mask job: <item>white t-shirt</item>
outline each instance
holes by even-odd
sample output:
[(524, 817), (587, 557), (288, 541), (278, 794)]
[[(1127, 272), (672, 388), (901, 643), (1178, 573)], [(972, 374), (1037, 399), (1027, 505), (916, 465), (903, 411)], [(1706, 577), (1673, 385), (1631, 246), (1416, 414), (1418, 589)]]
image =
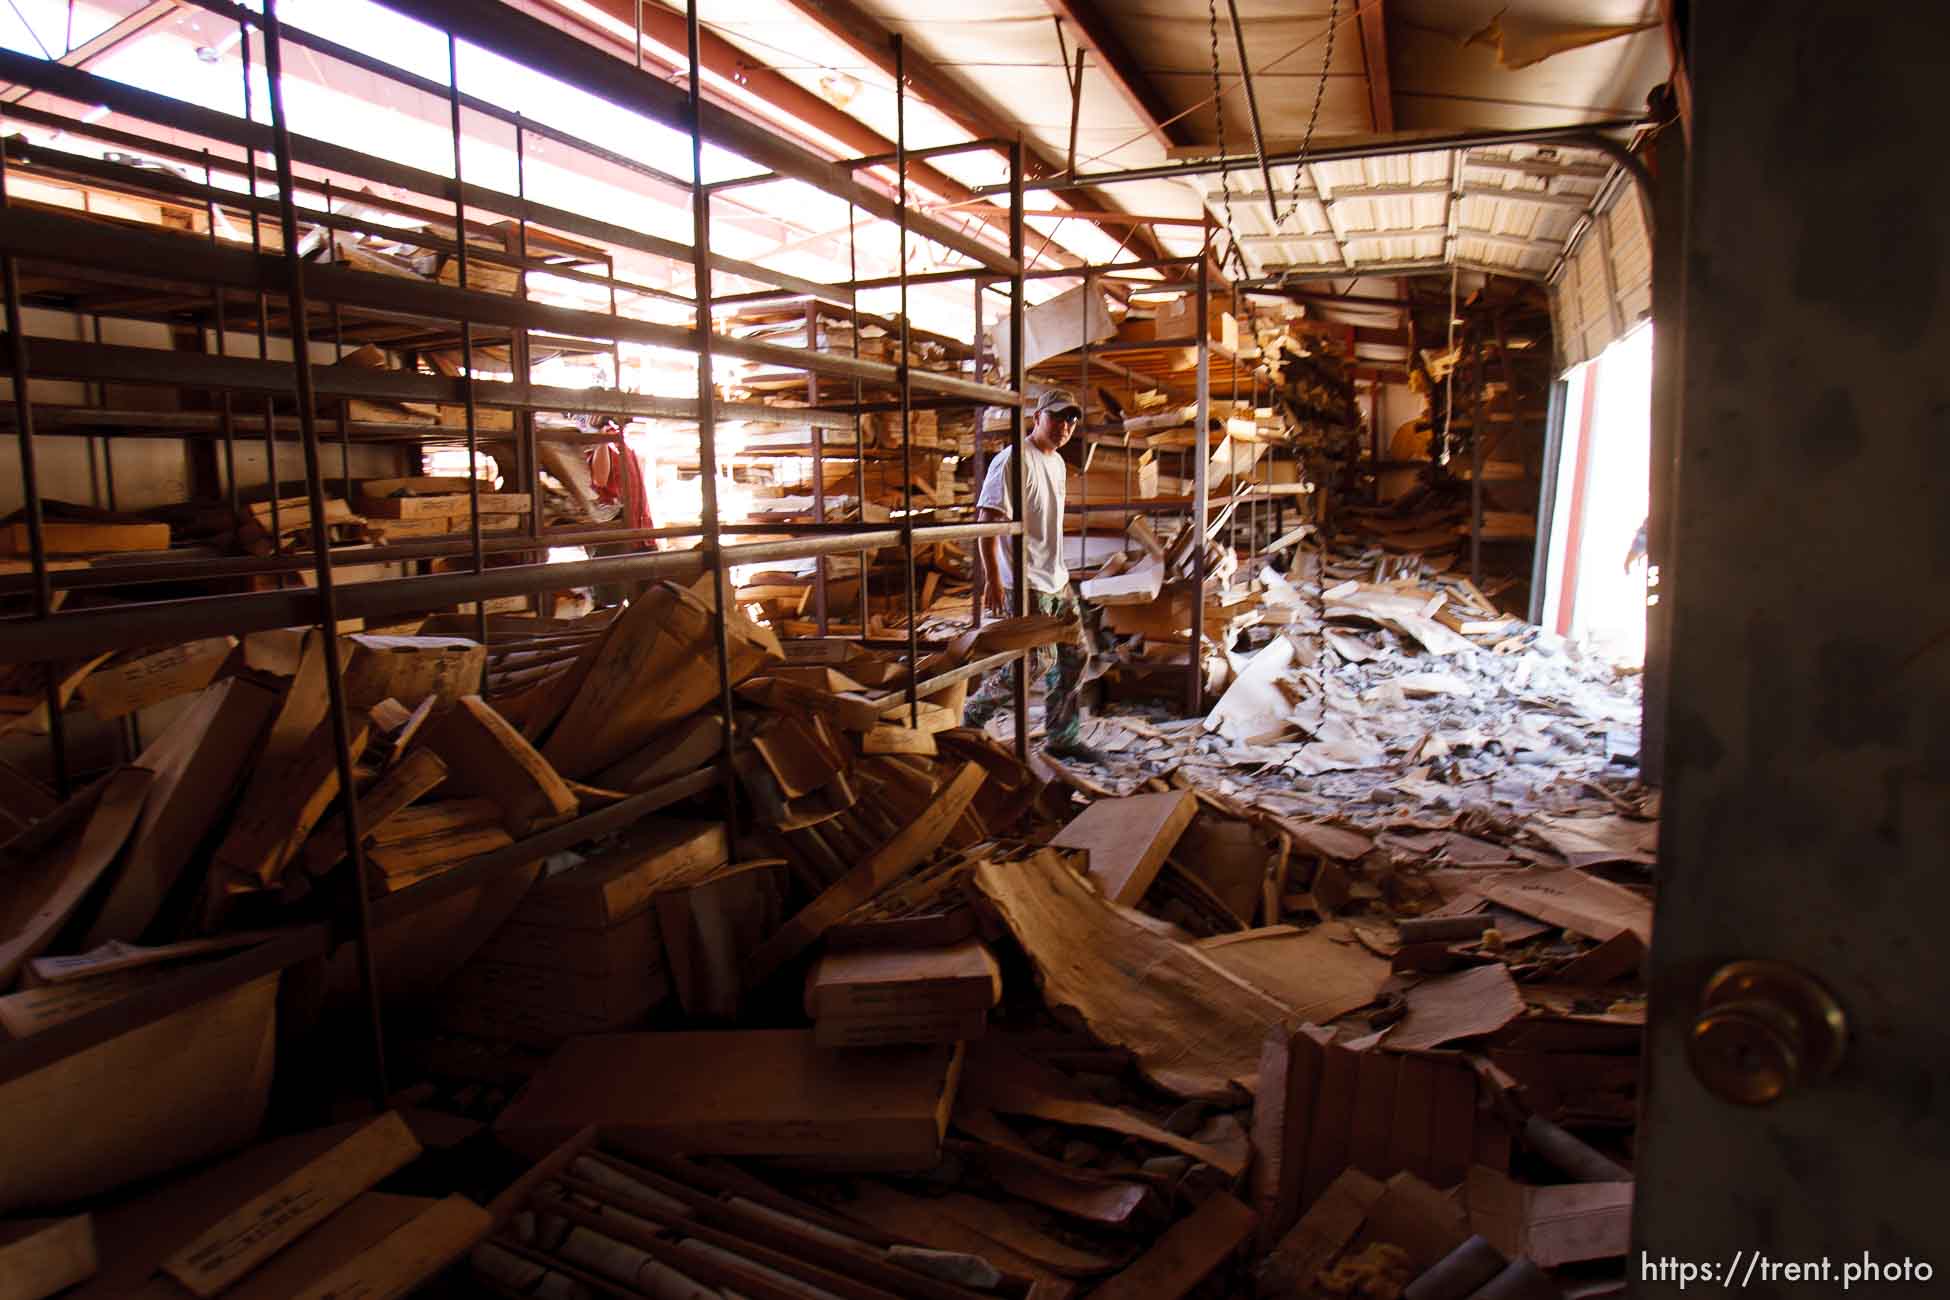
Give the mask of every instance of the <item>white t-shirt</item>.
[[(1063, 514), (1067, 481), (1066, 466), (1060, 454), (1043, 451), (1026, 441), (1023, 475), (1026, 504), (1024, 533), (1027, 585), (1033, 590), (1054, 594), (1065, 591), (1070, 578), (1063, 560)], [(1006, 447), (990, 461), (977, 503), (979, 507), (997, 510), (1012, 519), (1016, 517), (1010, 506), (1009, 480), (1012, 449)], [(1005, 590), (1013, 590), (1012, 540), (1001, 538), (1002, 576)]]

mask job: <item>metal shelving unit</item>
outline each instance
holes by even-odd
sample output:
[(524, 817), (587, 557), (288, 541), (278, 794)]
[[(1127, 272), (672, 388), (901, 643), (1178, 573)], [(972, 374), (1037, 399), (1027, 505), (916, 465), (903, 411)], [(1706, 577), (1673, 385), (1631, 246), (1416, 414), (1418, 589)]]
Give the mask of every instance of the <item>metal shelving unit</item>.
[[(910, 663), (919, 664), (912, 598), (915, 546), (1008, 535), (1023, 574), (1020, 523), (918, 522), (912, 504), (890, 523), (745, 524), (724, 523), (716, 498), (719, 420), (762, 420), (858, 435), (867, 384), (897, 391), (902, 422), (920, 405), (1004, 406), (1020, 447), (1024, 244), (1021, 144), (1010, 143), (1006, 248), (909, 210), (904, 125), (895, 158), (826, 161), (701, 97), (696, 6), (690, 8), (689, 86), (677, 86), (509, 7), (434, 0), (385, 1), (446, 34), (449, 78), (442, 84), (280, 23), (272, 0), (260, 12), (220, 0), (188, 0), (239, 30), (247, 113), (224, 114), (51, 62), (0, 52), (0, 77), (56, 104), (7, 103), (6, 120), (52, 127), (167, 165), (141, 166), (37, 147), (14, 135), (0, 148), (0, 273), (13, 397), (3, 422), (20, 452), (29, 556), (23, 571), (0, 575), (0, 601), (28, 612), (0, 616), (0, 663), (46, 664), (205, 636), (304, 626), (323, 631), (341, 790), (356, 785), (335, 631), (345, 619), (383, 620), (473, 602), (487, 643), (486, 601), (604, 583), (713, 577), (724, 609), (734, 566), (893, 547), (907, 557)], [(465, 536), (352, 549), (331, 547), (318, 529), (309, 553), (145, 558), (80, 569), (48, 558), (36, 440), (58, 434), (110, 449), (123, 438), (181, 438), (210, 466), (233, 511), (239, 506), (238, 454), (262, 452), (273, 512), (298, 456), (310, 519), (323, 519), (335, 468), (349, 499), (355, 453), (388, 448), (405, 458), (428, 445), (513, 447), (510, 487), (532, 495), (525, 531), (484, 536), (475, 478)], [(884, 280), (819, 283), (713, 252), (713, 207), (739, 186), (784, 178), (806, 182), (877, 219), (950, 250), (968, 265), (925, 277), (1005, 286), (1016, 340), (1003, 385), (908, 366), (905, 256), (892, 280), (902, 292), (900, 360), (892, 364), (716, 334), (712, 307), (788, 294), (849, 313), (858, 322), (857, 293)], [(320, 916), (274, 940), (29, 1040), (0, 1045), (0, 1081), (20, 1076), (270, 972), (357, 945), (378, 1099), (389, 1089), (373, 931), (512, 868), (715, 788), (729, 801), (733, 727), (721, 763), (584, 815), (401, 891), (372, 898), (354, 801), (340, 800), (351, 853)], [(692, 526), (543, 528), (536, 415), (565, 410), (697, 425), (703, 517)], [(438, 174), (292, 132), (283, 102), (281, 71), (292, 50), (338, 59), (448, 104), (452, 174)], [(461, 92), (458, 47), (463, 41), (688, 134), (693, 180), (668, 175)], [(585, 152), (640, 183), (688, 195), (693, 238), (681, 243), (530, 195), (519, 162), (530, 139)], [(532, 381), (535, 351), (571, 349), (618, 358), (624, 343), (674, 350), (696, 358), (696, 397), (657, 397), (611, 388), (557, 388)], [(21, 184), (50, 177), (202, 213), (202, 233), (93, 219), (19, 201)], [(793, 410), (719, 400), (712, 362), (721, 356), (843, 380), (849, 400)], [(387, 275), (338, 260), (338, 235), (400, 238), (457, 264), (453, 284)], [(492, 121), (511, 135), (518, 161), (515, 193), (476, 184), (463, 175), (464, 118)], [(28, 387), (49, 380), (151, 388), (192, 398), (164, 412), (47, 403)], [(388, 371), (323, 363), (364, 341), (418, 356), (458, 354), (448, 369)], [(101, 319), (161, 322), (196, 335), (198, 351), (102, 342)], [(439, 402), (464, 412), (457, 427), (355, 419), (352, 402)], [(585, 286), (607, 299), (607, 311), (535, 300), (528, 286), (537, 274)], [(26, 309), (53, 308), (96, 323), (90, 340), (29, 332)], [(694, 545), (548, 564), (548, 548), (622, 542), (644, 549), (675, 540)], [(703, 182), (706, 142), (746, 158), (760, 171), (728, 182)], [(60, 709), (50, 708), (49, 763), (64, 796), (75, 779)], [(458, 569), (346, 582), (340, 569), (433, 561)], [(309, 586), (185, 594), (182, 587), (282, 581), (299, 572)], [(716, 646), (724, 716), (733, 717), (722, 619)], [(269, 105), (249, 105), (252, 59), (268, 73)], [(649, 259), (671, 270), (660, 285), (618, 270)], [(514, 276), (513, 293), (477, 288), (475, 271)], [(1018, 700), (1026, 691), (1019, 653), (982, 660), (981, 670), (1015, 663)], [(909, 707), (955, 674), (905, 685)], [(856, 175), (892, 163), (893, 193)], [(687, 324), (629, 314), (646, 305), (689, 316)], [(218, 239), (218, 225), (249, 225), (249, 245)], [(78, 105), (106, 107), (116, 124), (61, 110)], [(306, 259), (304, 239), (321, 234), (330, 258)], [(484, 428), (484, 411), (509, 412), (500, 429)], [(403, 233), (402, 218), (436, 227)], [(488, 378), (484, 358), (511, 378)]]

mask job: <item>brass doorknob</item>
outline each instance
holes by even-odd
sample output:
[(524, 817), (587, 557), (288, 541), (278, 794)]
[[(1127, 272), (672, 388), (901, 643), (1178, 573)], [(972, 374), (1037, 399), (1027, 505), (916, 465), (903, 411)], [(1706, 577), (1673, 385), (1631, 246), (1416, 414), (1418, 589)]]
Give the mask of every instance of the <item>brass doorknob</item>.
[(1709, 1089), (1726, 1101), (1749, 1106), (1768, 1105), (1795, 1088), (1824, 1078), (1838, 1066), (1846, 1050), (1847, 1020), (1838, 1003), (1819, 983), (1792, 966), (1772, 961), (1738, 961), (1719, 968), (1706, 984), (1687, 1044), (1694, 1074)]

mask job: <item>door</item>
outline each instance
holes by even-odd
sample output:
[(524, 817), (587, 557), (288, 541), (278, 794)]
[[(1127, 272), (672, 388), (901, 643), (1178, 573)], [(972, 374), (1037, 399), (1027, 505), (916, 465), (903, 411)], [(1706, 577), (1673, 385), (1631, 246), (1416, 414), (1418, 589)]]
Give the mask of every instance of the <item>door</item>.
[[(1679, 457), (1665, 598), (1673, 602), (1665, 796), (1632, 1272), (1640, 1295), (1680, 1294), (1679, 1264), (1699, 1283), (1756, 1296), (1950, 1293), (1950, 1244), (1943, 1190), (1950, 1162), (1950, 541), (1950, 179), (1942, 165), (1945, 5), (1839, 5), (1821, 0), (1724, 0), (1690, 6), (1695, 118), (1685, 210)], [(1793, 976), (1724, 993), (1720, 1011), (1702, 1010), (1707, 984), (1728, 963), (1754, 959), (1784, 963), (1828, 992), (1846, 1019), (1846, 1045), (1827, 1077), (1822, 1027), (1795, 1015)], [(1744, 1105), (1716, 1094), (1707, 1077), (1726, 1091), (1781, 1089), (1772, 1105)], [(1790, 1262), (1828, 1270), (1791, 1276)]]

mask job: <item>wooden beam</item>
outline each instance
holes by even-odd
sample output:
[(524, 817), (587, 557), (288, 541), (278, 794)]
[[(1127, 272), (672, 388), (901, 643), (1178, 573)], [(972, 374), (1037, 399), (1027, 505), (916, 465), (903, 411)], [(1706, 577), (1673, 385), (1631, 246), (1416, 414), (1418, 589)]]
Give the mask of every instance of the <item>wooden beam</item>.
[[(759, 63), (707, 26), (699, 29), (699, 58), (704, 70), (735, 83), (784, 114), (790, 122), (776, 124), (789, 132), (794, 121), (865, 157), (894, 154), (896, 143), (783, 75)], [(972, 190), (927, 163), (915, 160), (907, 166), (911, 186), (964, 206), (961, 211), (999, 229), (1007, 229), (1007, 211), (1002, 207), (970, 203), (978, 198)], [(660, 3), (643, 3), (641, 29), (645, 41), (681, 55), (689, 47), (685, 15)], [(636, 25), (636, 0), (591, 0), (591, 6), (627, 27)], [(618, 39), (611, 30), (584, 19), (578, 25), (612, 43)], [(1072, 254), (1052, 250), (1051, 256), (1064, 266), (1082, 265)], [(817, 152), (829, 152), (816, 141), (803, 141)], [(572, 11), (561, 12), (571, 21), (576, 21)], [(734, 101), (728, 107), (749, 111)]]
[[(1020, 125), (1009, 123), (959, 85), (951, 74), (917, 51), (911, 42), (903, 53), (910, 94), (932, 106), (973, 138), (1009, 140), (1021, 134)], [(852, 0), (786, 0), (795, 9), (885, 75), (894, 76), (890, 31)], [(1062, 175), (1062, 165), (1024, 140), (1024, 168), (1031, 178)], [(1113, 200), (1097, 192), (1066, 188), (1051, 191), (1061, 201), (1083, 210), (1117, 207)], [(1164, 258), (1168, 255), (1149, 230), (1141, 231), (1132, 241), (1144, 258)], [(1006, 147), (995, 151), (1006, 156)]]
[(1068, 23), (1075, 39), (1094, 54), (1101, 70), (1137, 112), (1140, 120), (1161, 145), (1171, 147), (1188, 143), (1182, 121), (1173, 121), (1175, 114), (1142, 71), (1136, 58), (1090, 0), (1047, 0), (1051, 12)]
[(1373, 129), (1378, 134), (1390, 134), (1395, 130), (1383, 0), (1359, 0), (1359, 15), (1364, 67), (1367, 73)]

